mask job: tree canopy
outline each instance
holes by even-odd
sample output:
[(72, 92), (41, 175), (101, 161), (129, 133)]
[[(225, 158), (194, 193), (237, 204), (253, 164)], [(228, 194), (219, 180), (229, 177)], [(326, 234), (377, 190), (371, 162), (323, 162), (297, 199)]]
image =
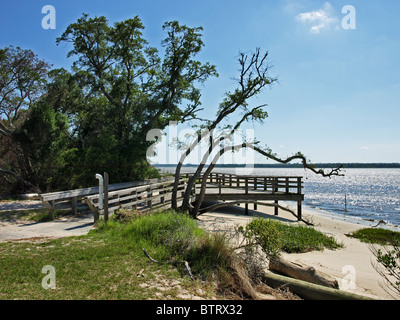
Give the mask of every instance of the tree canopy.
[[(203, 63), (195, 59), (203, 48), (202, 27), (188, 27), (176, 21), (166, 22), (162, 27), (166, 35), (162, 41), (163, 55), (145, 39), (142, 32), (144, 27), (138, 16), (111, 25), (105, 16), (91, 17), (84, 13), (75, 23), (70, 24), (57, 40), (56, 44), (69, 43), (72, 48), (66, 55), (73, 59), (71, 71), (63, 69), (54, 69), (48, 72), (47, 64), (41, 61), (30, 51), (29, 63), (36, 67), (25, 76), (28, 82), (15, 81), (15, 87), (22, 89), (33, 83), (27, 95), (21, 90), (21, 97), (12, 97), (6, 85), (15, 72), (10, 67), (10, 59), (17, 60), (17, 56), (23, 53), (7, 48), (0, 52), (1, 64), (1, 95), (0, 112), (4, 115), (0, 127), (3, 147), (5, 143), (4, 137), (11, 138), (9, 142), (17, 148), (18, 158), (26, 158), (19, 167), (10, 161), (0, 164), (2, 174), (20, 178), (26, 182), (25, 186), (34, 185), (38, 190), (48, 189), (48, 178), (39, 179), (33, 178), (32, 173), (23, 174), (28, 163), (32, 164), (34, 157), (32, 152), (27, 150), (27, 141), (35, 136), (39, 140), (53, 141), (46, 146), (62, 158), (53, 162), (54, 170), (64, 171), (67, 166), (69, 187), (77, 187), (94, 184), (94, 172), (108, 171), (114, 182), (130, 181), (156, 175), (156, 171), (146, 162), (146, 150), (152, 143), (146, 140), (146, 133), (153, 128), (164, 129), (171, 120), (181, 122), (195, 118), (201, 107), (199, 86), (212, 76), (217, 76), (216, 67), (208, 62)], [(26, 110), (26, 119), (19, 124), (25, 135), (20, 132), (14, 135), (10, 129)], [(45, 136), (43, 131), (34, 131), (34, 124), (48, 129)], [(61, 143), (54, 133), (61, 130), (64, 134)], [(65, 181), (59, 180), (59, 187), (66, 187)], [(37, 119), (39, 109), (44, 118)], [(25, 70), (31, 66), (26, 62)]]

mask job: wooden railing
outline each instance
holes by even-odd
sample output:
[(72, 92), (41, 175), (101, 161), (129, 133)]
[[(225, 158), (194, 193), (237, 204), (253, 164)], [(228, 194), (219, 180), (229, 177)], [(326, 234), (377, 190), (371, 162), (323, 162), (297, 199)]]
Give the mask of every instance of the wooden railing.
[[(101, 215), (109, 216), (108, 215), (119, 209), (134, 209), (144, 212), (164, 207), (170, 206), (171, 202), (174, 178), (170, 177), (170, 178), (159, 179), (158, 181), (130, 188), (108, 192), (108, 204), (107, 208), (100, 209), (99, 196), (98, 194), (85, 197), (86, 202), (95, 215), (94, 220), (97, 221)], [(177, 191), (177, 201), (182, 200), (187, 180), (186, 178), (180, 179)]]
[[(59, 208), (65, 208), (66, 206), (70, 206), (73, 214), (76, 214), (79, 203), (83, 198), (89, 195), (99, 194), (99, 186), (93, 187), (62, 191), (57, 192), (45, 193), (39, 195), (42, 202), (49, 211), (50, 220), (54, 218), (54, 211)], [(110, 191), (128, 188), (133, 186), (136, 184), (133, 182), (123, 183), (113, 184), (108, 187)]]
[(208, 178), (207, 182), (215, 185), (207, 188), (217, 188), (222, 191), (223, 188), (235, 188), (244, 189), (245, 194), (254, 191), (264, 191), (272, 193), (295, 194), (302, 194), (302, 177), (292, 176), (262, 176), (240, 175), (221, 173), (211, 173)]
[[(93, 210), (95, 222), (99, 219), (100, 215), (107, 217), (117, 210), (123, 208), (147, 211), (170, 206), (174, 181), (174, 177), (164, 177), (164, 178), (120, 184), (110, 185), (104, 193), (104, 207), (101, 207), (98, 187), (43, 194), (41, 196), (43, 202), (52, 214), (57, 203), (67, 201), (71, 203), (73, 210), (76, 210), (77, 199), (80, 198)], [(211, 173), (207, 179), (207, 197), (212, 200), (233, 201), (243, 201), (246, 205), (246, 214), (248, 210), (248, 203), (253, 201), (255, 209), (258, 201), (274, 201), (277, 206), (279, 201), (298, 201), (298, 216), (301, 217), (301, 202), (304, 198), (302, 194), (302, 177), (284, 176), (259, 176), (239, 175), (223, 173)], [(193, 173), (181, 174), (178, 187), (177, 202), (182, 201), (188, 180)], [(201, 181), (204, 176), (200, 176), (191, 192), (192, 196), (198, 194)], [(275, 215), (279, 211), (276, 205)]]

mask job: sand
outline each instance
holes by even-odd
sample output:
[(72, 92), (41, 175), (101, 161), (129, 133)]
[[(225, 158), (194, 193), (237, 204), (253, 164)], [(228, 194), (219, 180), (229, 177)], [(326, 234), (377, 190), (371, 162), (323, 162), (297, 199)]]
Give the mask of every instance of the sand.
[[(376, 258), (372, 252), (369, 244), (363, 243), (356, 239), (345, 235), (364, 227), (377, 225), (376, 223), (368, 222), (361, 220), (353, 220), (349, 218), (345, 220), (317, 210), (303, 208), (303, 217), (313, 222), (315, 228), (330, 236), (332, 236), (339, 242), (344, 243), (344, 248), (333, 250), (313, 251), (313, 252), (298, 254), (283, 254), (283, 258), (291, 261), (314, 267), (318, 271), (328, 275), (334, 278), (338, 281), (340, 289), (349, 292), (381, 300), (387, 300), (400, 299), (399, 295), (392, 297), (384, 288), (384, 282), (382, 277), (376, 270), (372, 264), (376, 264)], [(296, 218), (290, 213), (280, 210), (277, 218), (273, 213), (273, 208), (269, 207), (259, 206), (257, 211), (249, 210), (249, 216), (244, 215), (243, 206), (236, 207), (231, 207), (208, 213), (201, 216), (201, 220), (206, 222), (211, 226), (219, 226), (223, 228), (234, 225), (246, 225), (250, 219), (259, 216), (277, 219), (294, 224), (298, 223)]]
[[(299, 254), (282, 254), (285, 259), (314, 267), (317, 270), (337, 279), (341, 290), (343, 290), (378, 299), (390, 300), (395, 299), (383, 289), (383, 279), (378, 273), (373, 266), (376, 260), (368, 245), (345, 235), (361, 228), (376, 225), (375, 223), (347, 218), (345, 220), (322, 211), (303, 208), (303, 217), (313, 222), (315, 228), (333, 237), (344, 244), (344, 249), (317, 251)], [(21, 239), (42, 237), (47, 238), (73, 236), (86, 234), (93, 226), (93, 216), (85, 216), (80, 218), (66, 219), (59, 219), (53, 222), (39, 223), (0, 223), (0, 242)], [(234, 225), (240, 225), (244, 226), (255, 217), (271, 218), (294, 224), (298, 223), (296, 218), (288, 212), (279, 210), (279, 216), (274, 216), (272, 207), (259, 206), (257, 211), (249, 210), (249, 216), (244, 215), (243, 205), (225, 208), (199, 216), (203, 226), (208, 228), (229, 229)], [(29, 202), (21, 202), (19, 207), (14, 203), (14, 210), (26, 210)], [(0, 210), (10, 210), (11, 203), (2, 202), (0, 206)], [(40, 202), (30, 203), (28, 207), (35, 206), (40, 206)], [(400, 299), (397, 294), (396, 299)]]

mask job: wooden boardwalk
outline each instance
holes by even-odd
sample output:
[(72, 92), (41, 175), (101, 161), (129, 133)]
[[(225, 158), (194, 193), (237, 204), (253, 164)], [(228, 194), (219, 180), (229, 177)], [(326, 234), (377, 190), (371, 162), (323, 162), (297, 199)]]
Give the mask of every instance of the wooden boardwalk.
[[(219, 202), (225, 202), (224, 206), (244, 203), (246, 212), (248, 215), (248, 205), (253, 204), (256, 211), (258, 205), (275, 206), (275, 215), (278, 215), (279, 201), (293, 201), (297, 203), (297, 217), (300, 221), (302, 217), (302, 202), (304, 198), (302, 191), (302, 177), (284, 176), (251, 176), (220, 173), (211, 173), (207, 180), (207, 186), (204, 200)], [(113, 188), (104, 191), (104, 203), (102, 207), (99, 202), (100, 197), (96, 190), (89, 193), (85, 188), (83, 193), (78, 190), (42, 195), (42, 201), (48, 204), (51, 199), (52, 204), (48, 209), (53, 210), (55, 201), (71, 200), (72, 208), (76, 208), (77, 197), (78, 193), (93, 212), (95, 222), (99, 219), (100, 215), (104, 215), (106, 219), (116, 210), (124, 208), (146, 211), (171, 207), (171, 201), (174, 178), (164, 178), (132, 183), (121, 189)], [(188, 173), (182, 175), (179, 184), (177, 198), (178, 204), (182, 201), (188, 178), (192, 175)], [(192, 200), (196, 199), (200, 192), (201, 183), (197, 183), (192, 191)]]
[[(275, 208), (275, 215), (278, 215), (278, 209), (279, 201), (293, 201), (297, 203), (297, 216), (300, 221), (302, 217), (302, 202), (304, 199), (302, 192), (302, 177), (286, 176), (262, 176), (240, 175), (221, 173), (213, 173), (208, 177), (206, 193), (204, 200), (220, 201), (227, 202), (240, 202), (245, 203), (246, 214), (248, 214), (248, 203), (254, 203), (254, 210), (257, 210), (257, 205), (270, 204), (271, 200), (274, 204)], [(199, 185), (196, 185), (196, 195), (199, 191)]]

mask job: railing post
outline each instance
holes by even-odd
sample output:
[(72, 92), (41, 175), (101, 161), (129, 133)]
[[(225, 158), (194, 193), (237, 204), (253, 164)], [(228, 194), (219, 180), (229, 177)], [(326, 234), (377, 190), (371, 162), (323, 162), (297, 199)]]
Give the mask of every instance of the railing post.
[(303, 178), (299, 177), (297, 179), (297, 193), (300, 194), (301, 194), (302, 184), (302, 179)]
[(71, 208), (74, 215), (78, 214), (77, 213), (77, 197), (72, 197), (71, 200)]
[(107, 172), (104, 172), (104, 185), (103, 189), (104, 195), (104, 217), (105, 221), (108, 221), (109, 214), (108, 207), (108, 194), (109, 180), (109, 176)]
[(160, 192), (162, 195), (160, 199), (160, 200), (163, 205), (165, 202), (165, 186), (163, 183), (162, 187), (162, 191)]
[(289, 191), (289, 178), (287, 177), (285, 178), (286, 188), (286, 192), (288, 195)]
[(302, 202), (300, 199), (297, 204), (297, 210), (298, 220), (300, 221), (302, 218)]
[(150, 209), (152, 208), (152, 191), (151, 184), (148, 188), (148, 196), (147, 194), (148, 199), (147, 204)]

